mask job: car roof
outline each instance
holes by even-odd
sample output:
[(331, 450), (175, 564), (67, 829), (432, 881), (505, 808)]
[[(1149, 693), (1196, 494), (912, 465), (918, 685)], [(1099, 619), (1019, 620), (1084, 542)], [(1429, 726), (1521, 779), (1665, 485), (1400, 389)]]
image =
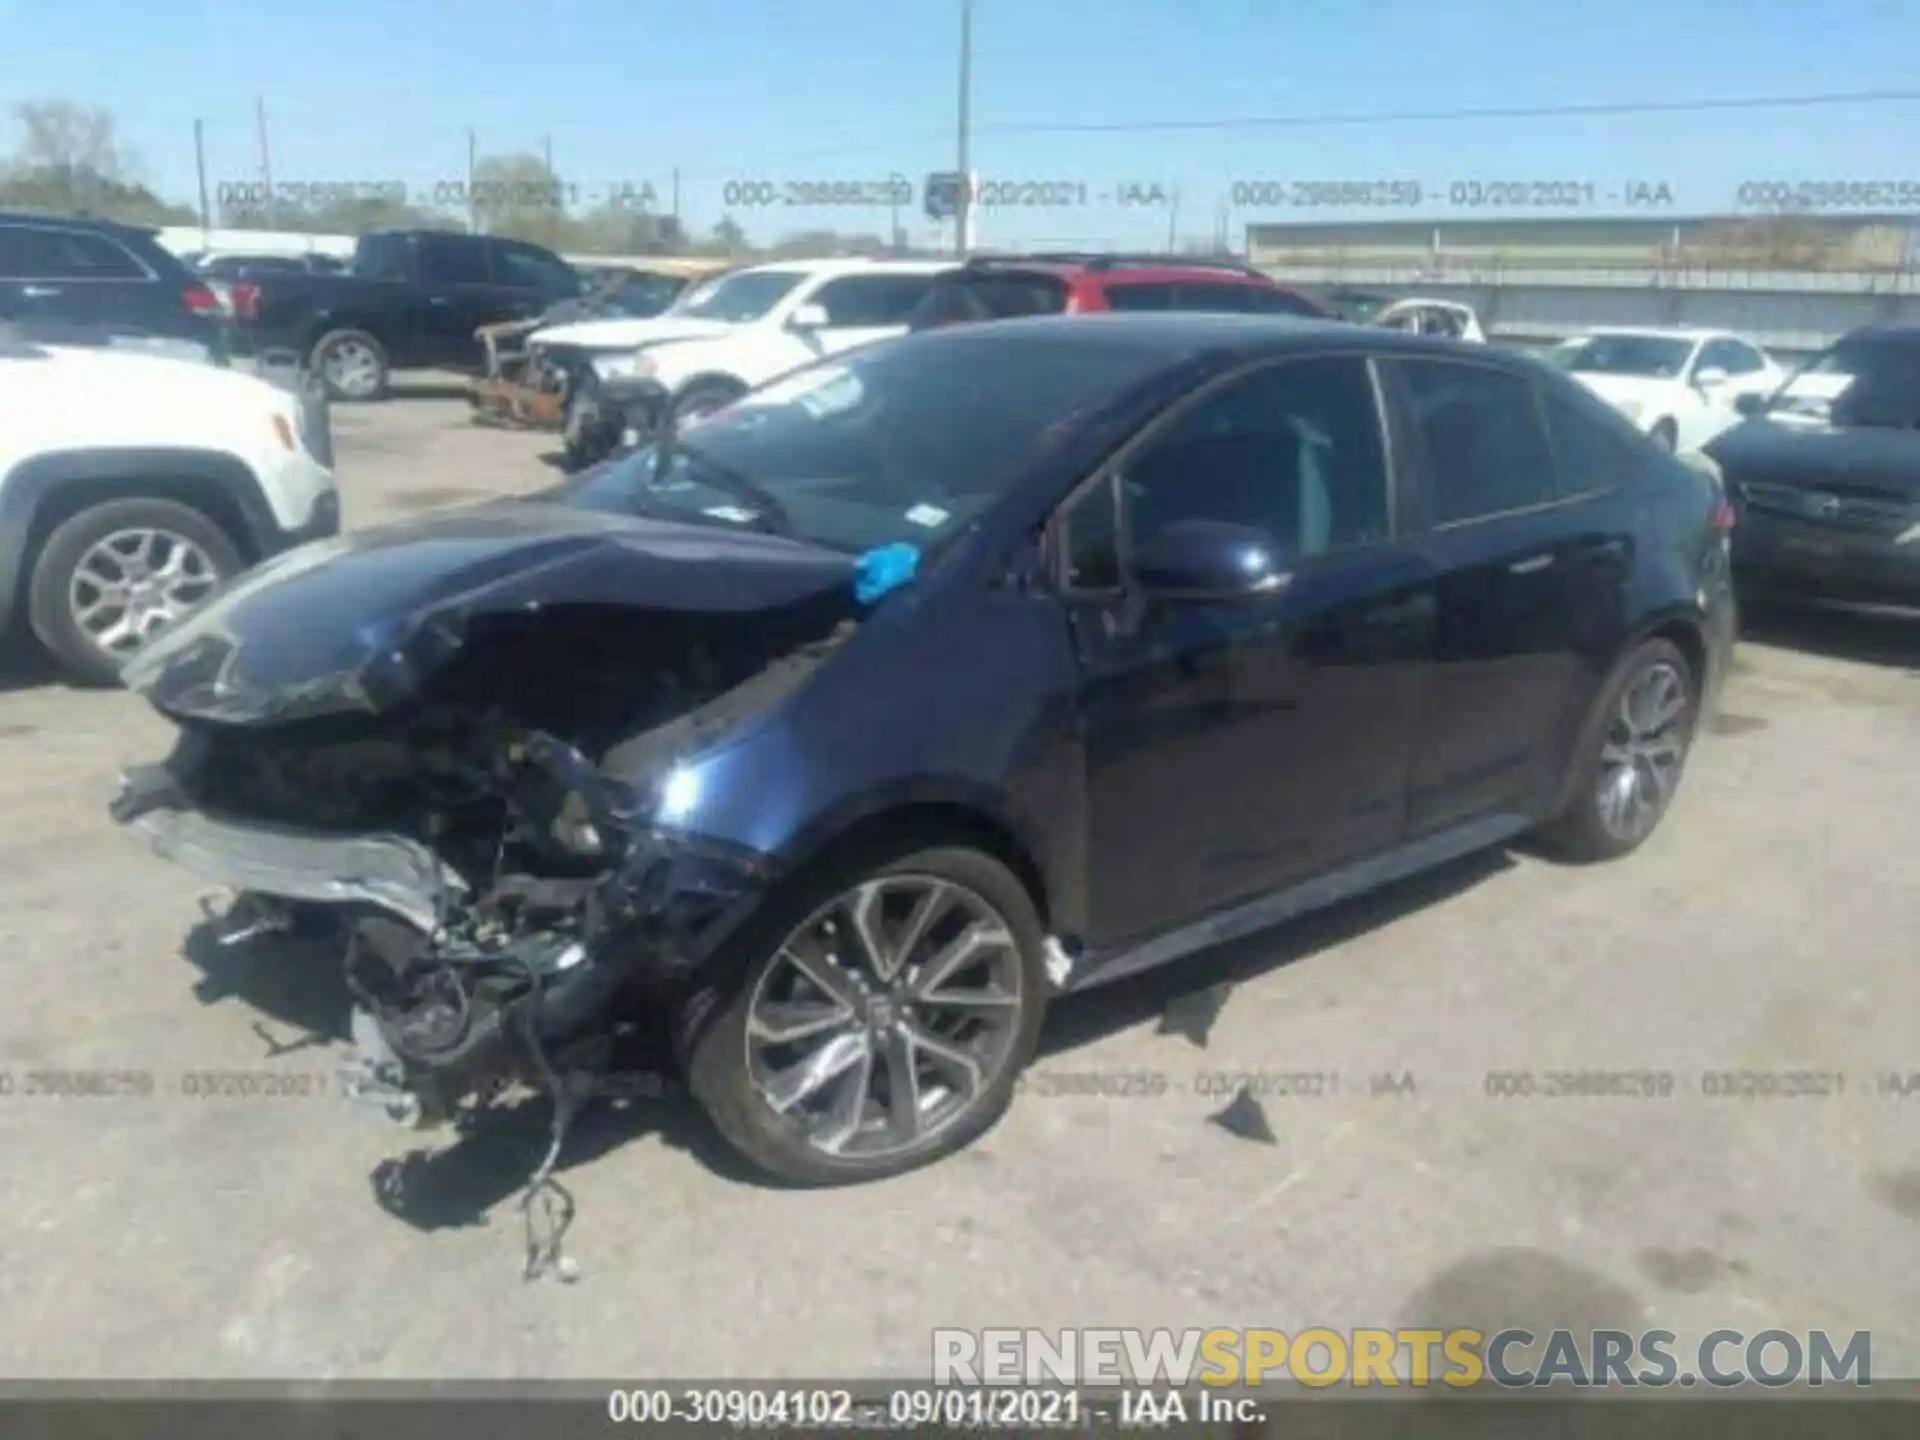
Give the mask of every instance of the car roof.
[(1209, 283), (1287, 288), (1267, 275), (1198, 260), (1183, 265), (1176, 257), (1162, 260), (1131, 260), (1122, 256), (1109, 259), (1010, 254), (1006, 256), (982, 255), (973, 257), (966, 273), (983, 277), (1000, 275), (1039, 274), (1065, 279), (1094, 275), (1103, 280), (1123, 280), (1128, 282)]
[(1523, 357), (1481, 345), (1354, 324), (1340, 320), (1286, 315), (1253, 315), (1197, 311), (1169, 311), (1047, 315), (998, 320), (989, 324), (936, 327), (919, 333), (922, 340), (940, 337), (942, 343), (1020, 343), (1024, 338), (1084, 346), (1090, 350), (1118, 346), (1162, 351), (1170, 366), (1209, 352), (1247, 355), (1301, 353), (1393, 353), (1451, 359), (1520, 370)]
[(92, 229), (124, 236), (152, 237), (158, 233), (157, 227), (133, 224), (104, 217), (70, 213), (57, 213), (0, 209), (0, 223), (39, 225), (55, 225), (68, 228)]
[(1693, 340), (1716, 338), (1744, 339), (1736, 332), (1716, 328), (1681, 326), (1591, 326), (1580, 331), (1581, 335), (1614, 335)]
[(1864, 326), (1847, 332), (1840, 338), (1844, 341), (1866, 341), (1903, 346), (1920, 346), (1920, 326), (1895, 325), (1891, 326)]
[(802, 273), (812, 276), (848, 274), (881, 274), (930, 275), (957, 268), (958, 262), (950, 260), (903, 260), (854, 257), (837, 257), (822, 259), (797, 259), (785, 261), (771, 261), (730, 271), (730, 275), (760, 273)]

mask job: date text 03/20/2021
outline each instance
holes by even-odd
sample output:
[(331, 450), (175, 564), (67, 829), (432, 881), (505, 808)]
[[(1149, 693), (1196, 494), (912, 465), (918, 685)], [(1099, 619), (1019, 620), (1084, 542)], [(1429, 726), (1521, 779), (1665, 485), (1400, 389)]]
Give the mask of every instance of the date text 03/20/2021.
[(1605, 183), (1567, 178), (1533, 179), (1495, 178), (1451, 179), (1440, 185), (1407, 178), (1375, 178), (1344, 180), (1288, 180), (1264, 177), (1231, 181), (1227, 200), (1233, 208), (1262, 210), (1327, 208), (1499, 210), (1575, 210), (1606, 206), (1640, 210), (1669, 210), (1675, 203), (1670, 182), (1638, 180)]

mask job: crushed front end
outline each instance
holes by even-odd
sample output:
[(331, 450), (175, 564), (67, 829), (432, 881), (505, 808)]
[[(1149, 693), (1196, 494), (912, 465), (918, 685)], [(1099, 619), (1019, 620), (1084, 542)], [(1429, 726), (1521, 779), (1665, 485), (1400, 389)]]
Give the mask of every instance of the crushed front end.
[[(661, 801), (675, 768), (800, 685), (855, 630), (843, 563), (785, 542), (731, 541), (741, 570), (722, 585), (709, 577), (730, 558), (673, 530), (636, 528), (608, 537), (549, 517), (548, 523), (485, 521), (295, 557), (240, 585), (129, 668), (128, 682), (180, 728), (167, 760), (130, 771), (111, 814), (163, 858), (242, 896), (263, 925), (315, 908), (342, 921), (356, 1052), (342, 1075), (346, 1093), (392, 1119), (423, 1127), (460, 1121), (524, 1088), (555, 1100), (555, 1146), (578, 1102), (604, 1091), (620, 1025), (636, 1006), (672, 1005), (759, 901), (770, 876), (758, 854), (662, 826)], [(429, 575), (393, 574), (397, 539), (415, 538), (441, 568)], [(383, 617), (352, 609), (402, 588), (431, 598)], [(697, 610), (643, 599), (694, 594), (704, 579), (715, 597)]]

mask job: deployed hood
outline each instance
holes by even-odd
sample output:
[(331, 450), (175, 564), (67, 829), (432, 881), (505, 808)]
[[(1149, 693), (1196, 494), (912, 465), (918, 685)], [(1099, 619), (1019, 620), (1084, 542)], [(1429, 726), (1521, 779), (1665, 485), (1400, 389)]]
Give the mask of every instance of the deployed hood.
[(1920, 435), (1913, 431), (1865, 426), (1835, 427), (1802, 416), (1784, 420), (1771, 413), (1746, 420), (1713, 440), (1705, 447), (1730, 483), (1748, 481), (1779, 485), (1800, 486), (1920, 503)]
[(548, 326), (535, 331), (528, 342), (535, 345), (576, 347), (588, 350), (629, 350), (660, 342), (699, 339), (730, 333), (741, 327), (728, 322), (663, 315), (651, 318), (612, 318)]
[(389, 709), (413, 695), (461, 650), (475, 621), (491, 617), (534, 616), (559, 607), (593, 607), (631, 612), (751, 615), (844, 593), (851, 599), (854, 562), (850, 557), (782, 537), (612, 515), (549, 504), (507, 502), (412, 520), (306, 546), (242, 576), (200, 611), (167, 632), (127, 665), (124, 681), (170, 716), (247, 724)]

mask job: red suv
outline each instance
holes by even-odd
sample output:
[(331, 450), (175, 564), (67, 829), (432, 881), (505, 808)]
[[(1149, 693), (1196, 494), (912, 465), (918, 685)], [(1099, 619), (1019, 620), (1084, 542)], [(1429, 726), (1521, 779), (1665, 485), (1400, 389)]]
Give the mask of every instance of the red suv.
[(912, 329), (1043, 314), (1148, 311), (1199, 311), (1277, 314), (1326, 319), (1341, 319), (1336, 310), (1241, 263), (1182, 256), (1139, 256), (1075, 253), (974, 257), (958, 270), (942, 276), (908, 320)]

